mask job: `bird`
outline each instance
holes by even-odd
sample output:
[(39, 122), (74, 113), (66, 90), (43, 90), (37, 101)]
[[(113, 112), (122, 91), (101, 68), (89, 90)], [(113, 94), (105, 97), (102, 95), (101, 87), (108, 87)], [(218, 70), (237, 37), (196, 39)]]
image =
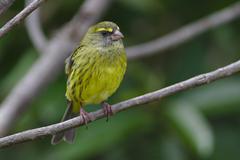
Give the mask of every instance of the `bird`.
[[(123, 43), (123, 36), (118, 25), (110, 21), (103, 21), (91, 26), (83, 37), (78, 46), (70, 56), (65, 61), (65, 72), (67, 76), (66, 92), (65, 94), (67, 101), (67, 108), (61, 121), (65, 121), (77, 116), (81, 116), (86, 125), (88, 121), (92, 121), (96, 118), (84, 110), (84, 106), (91, 104), (101, 104), (103, 111), (107, 118), (113, 114), (111, 105), (107, 103), (107, 100), (118, 88), (123, 79), (127, 66), (127, 61), (126, 52)], [(51, 141), (52, 145), (59, 143), (62, 139), (69, 143), (73, 143), (75, 136), (75, 128), (54, 134)]]

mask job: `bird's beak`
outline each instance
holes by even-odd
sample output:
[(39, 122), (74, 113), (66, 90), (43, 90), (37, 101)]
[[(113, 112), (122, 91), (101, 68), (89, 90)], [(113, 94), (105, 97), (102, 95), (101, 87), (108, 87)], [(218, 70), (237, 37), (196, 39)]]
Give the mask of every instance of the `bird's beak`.
[(115, 41), (119, 40), (120, 39), (124, 38), (123, 34), (118, 30), (115, 30), (113, 34), (111, 36), (112, 40)]

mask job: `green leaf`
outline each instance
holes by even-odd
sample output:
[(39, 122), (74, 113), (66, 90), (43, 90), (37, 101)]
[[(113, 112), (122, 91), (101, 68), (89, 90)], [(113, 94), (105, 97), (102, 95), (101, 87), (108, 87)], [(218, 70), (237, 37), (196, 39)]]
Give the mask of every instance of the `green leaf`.
[(178, 102), (171, 104), (167, 110), (166, 111), (166, 115), (168, 119), (170, 124), (173, 128), (178, 134), (182, 140), (193, 152), (199, 156), (204, 158), (209, 156), (211, 155), (213, 151), (214, 143), (213, 134), (211, 128), (205, 118), (195, 107), (190, 105), (189, 103), (182, 102)]

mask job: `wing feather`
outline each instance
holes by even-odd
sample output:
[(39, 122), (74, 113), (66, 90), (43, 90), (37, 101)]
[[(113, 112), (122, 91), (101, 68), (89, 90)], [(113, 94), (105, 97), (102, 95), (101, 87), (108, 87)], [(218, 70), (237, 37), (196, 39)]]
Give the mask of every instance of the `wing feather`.
[(70, 75), (72, 71), (72, 66), (74, 62), (73, 59), (76, 55), (77, 54), (79, 53), (82, 47), (83, 46), (78, 46), (80, 47), (77, 47), (71, 55), (67, 58), (66, 57), (65, 64), (65, 73), (68, 75)]

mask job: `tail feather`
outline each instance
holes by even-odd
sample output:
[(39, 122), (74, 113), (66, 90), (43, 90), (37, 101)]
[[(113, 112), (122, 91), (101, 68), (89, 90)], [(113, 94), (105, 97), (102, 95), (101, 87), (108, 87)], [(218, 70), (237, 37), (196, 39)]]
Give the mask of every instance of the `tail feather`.
[(63, 141), (65, 141), (72, 144), (75, 138), (75, 129), (74, 128), (66, 131), (65, 131), (63, 139), (65, 140)]
[(55, 136), (54, 134), (51, 140), (51, 144), (54, 145), (58, 144), (63, 138), (64, 136), (64, 132), (59, 132), (61, 133), (57, 133)]
[[(65, 139), (63, 140), (69, 143), (73, 143), (75, 136), (75, 129), (73, 128), (68, 130), (67, 130), (63, 132), (58, 133), (52, 137), (51, 144), (56, 145), (54, 144), (58, 144), (62, 139)], [(62, 122), (72, 118), (78, 116), (78, 114), (72, 112), (72, 103), (70, 102), (69, 101), (68, 106), (61, 121)]]

